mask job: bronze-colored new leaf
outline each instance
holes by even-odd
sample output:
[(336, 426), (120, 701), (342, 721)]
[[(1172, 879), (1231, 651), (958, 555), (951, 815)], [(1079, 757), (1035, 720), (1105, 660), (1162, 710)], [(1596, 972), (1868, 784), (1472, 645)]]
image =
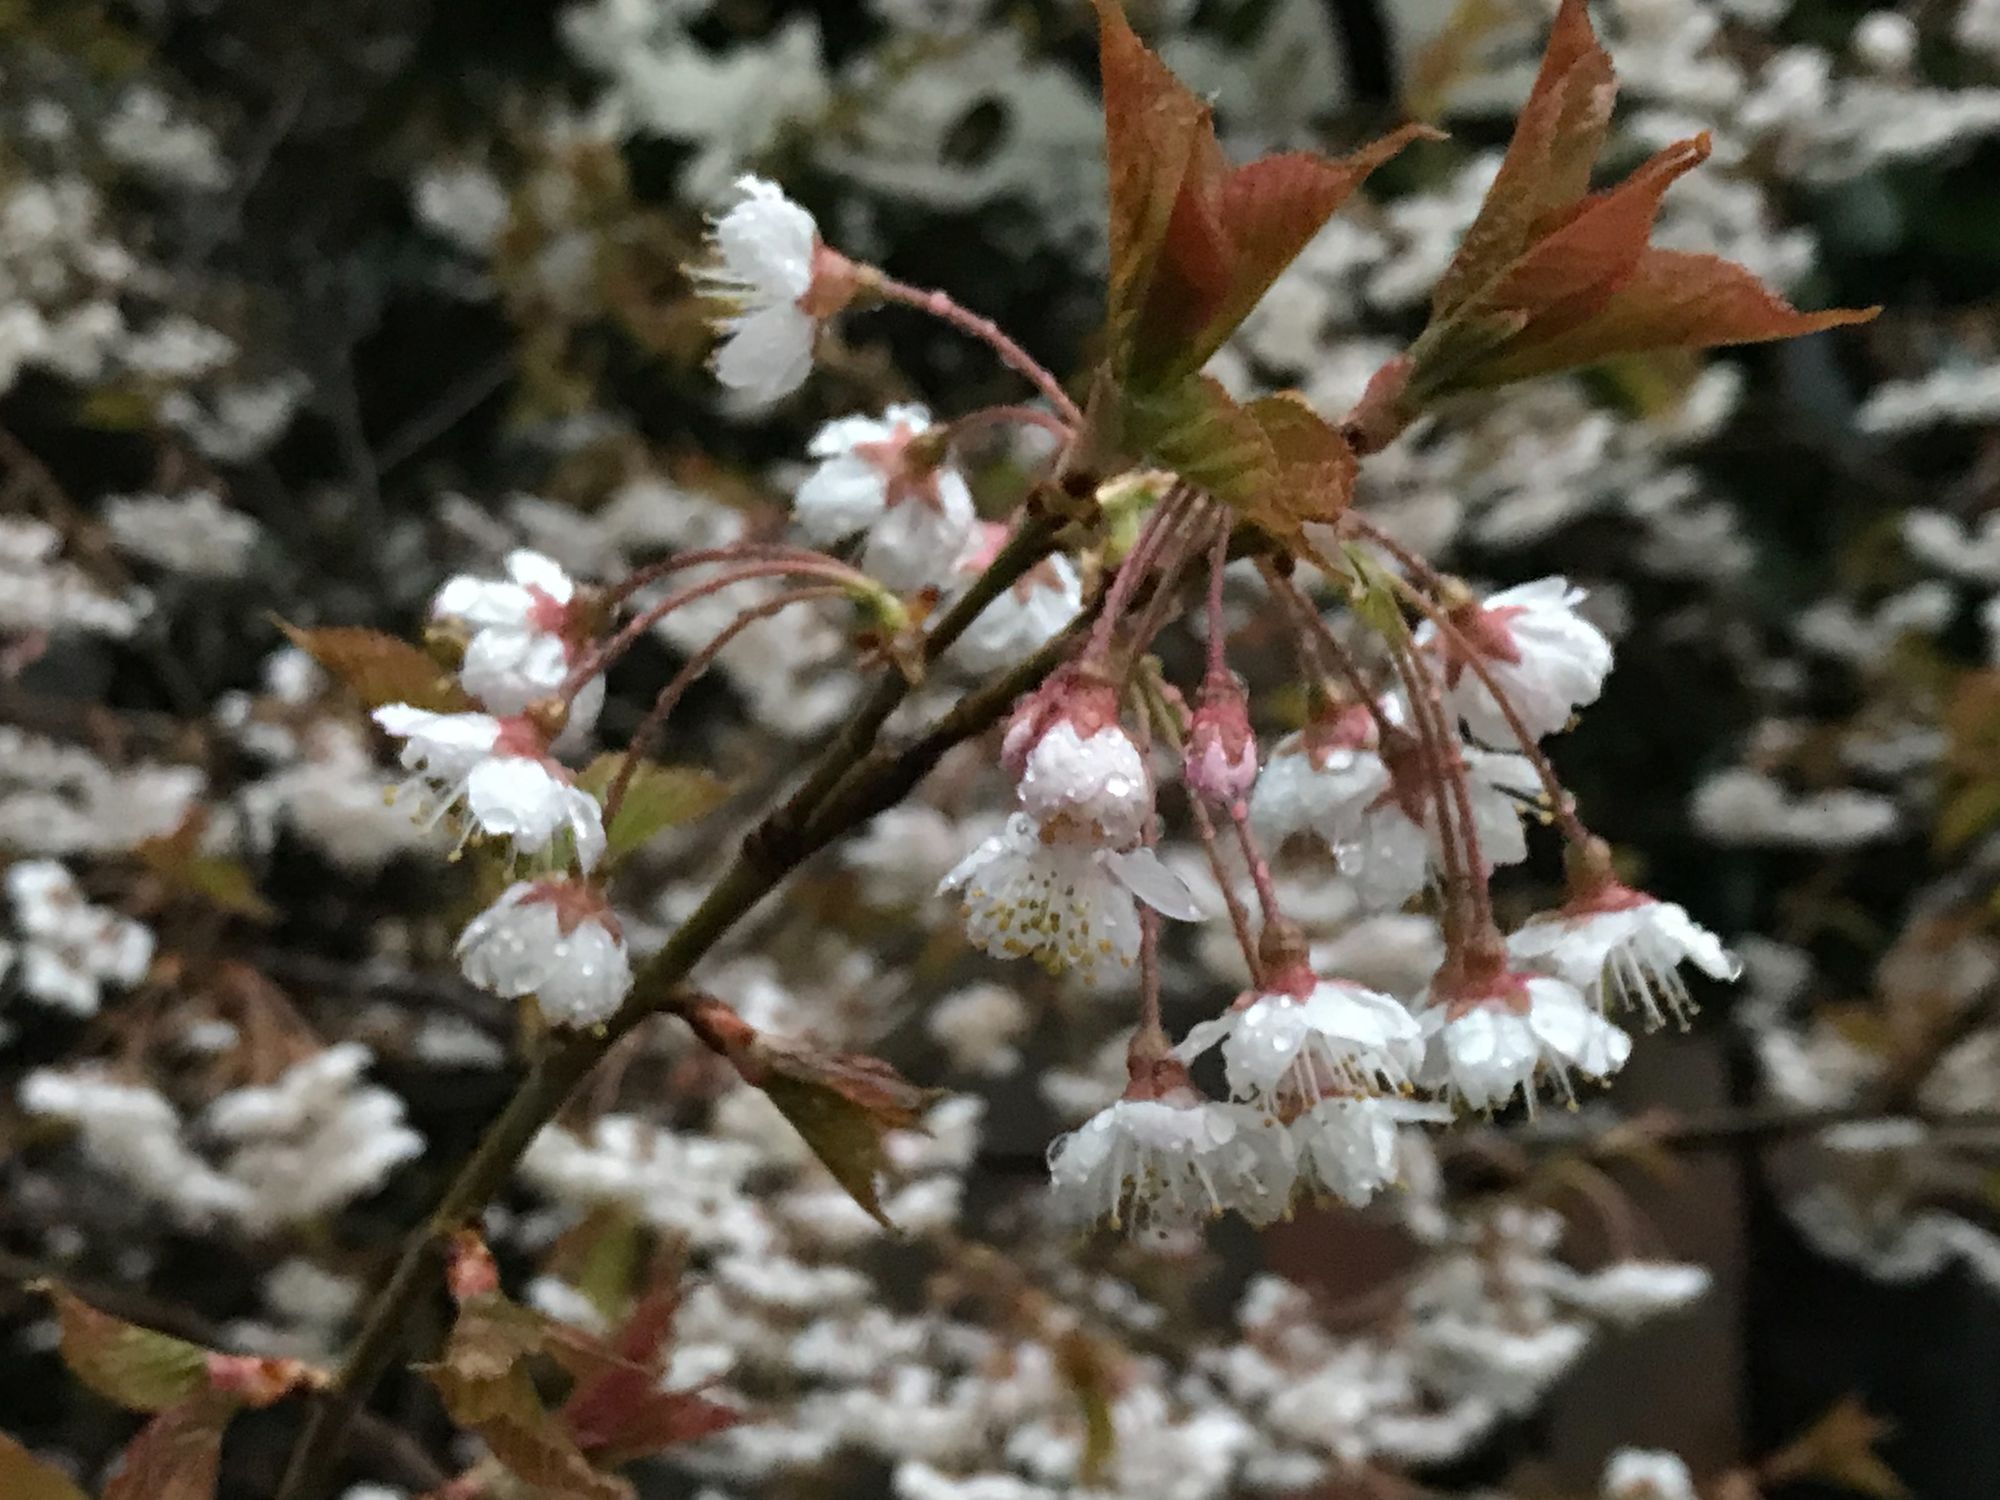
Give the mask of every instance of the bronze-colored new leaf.
[(227, 1398), (204, 1394), (159, 1412), (128, 1445), (103, 1493), (103, 1500), (212, 1500), (216, 1490), (223, 1434), (237, 1407)]
[(1303, 551), (1302, 526), (1335, 519), (1350, 501), (1357, 465), (1355, 455), (1344, 437), (1298, 399), (1280, 394), (1241, 405), (1210, 377), (1196, 375), (1159, 394), (1135, 399), (1129, 410), (1130, 436), (1190, 483), (1208, 492), (1295, 555)]
[(1141, 390), (1167, 387), (1199, 369), (1252, 309), (1272, 283), (1367, 175), (1426, 129), (1409, 126), (1343, 159), (1295, 151), (1267, 156), (1236, 168), (1228, 165), (1215, 135), (1210, 108), (1169, 71), (1132, 31), (1119, 0), (1097, 0), (1109, 178), (1110, 271), (1106, 339), (1116, 380)]
[(609, 1343), (609, 1351), (618, 1358), (588, 1377), (580, 1377), (560, 1415), (581, 1447), (599, 1462), (621, 1463), (727, 1429), (741, 1421), (739, 1414), (692, 1391), (663, 1391), (659, 1389), (678, 1301), (678, 1289), (670, 1284), (658, 1286), (638, 1299)]
[(90, 1500), (85, 1492), (60, 1470), (36, 1458), (22, 1445), (4, 1433), (0, 1433), (0, 1495), (10, 1500)]
[(763, 1089), (854, 1200), (885, 1227), (892, 1227), (881, 1206), (877, 1183), (885, 1165), (884, 1138), (889, 1130), (919, 1128), (923, 1111), (939, 1096), (938, 1091), (913, 1085), (885, 1061), (863, 1054), (819, 1051), (806, 1046), (760, 1037), (731, 1056), (746, 1080)]
[(397, 637), (359, 627), (302, 628), (280, 621), (279, 625), (289, 639), (350, 690), (369, 709), (400, 701), (432, 712), (461, 712), (475, 707), (453, 677), (419, 647)]
[(488, 1291), (465, 1298), (439, 1361), (423, 1368), (454, 1421), (480, 1436), (502, 1466), (526, 1485), (561, 1500), (630, 1500), (631, 1486), (595, 1467), (580, 1449), (566, 1425), (545, 1406), (535, 1386), (528, 1360), (540, 1352), (555, 1353), (552, 1323), (541, 1314), (513, 1303), (498, 1291)]
[(1543, 60), (1498, 175), (1433, 297), (1431, 321), (1404, 361), (1385, 370), (1393, 378), (1372, 387), (1355, 425), (1364, 449), (1379, 446), (1434, 396), (1492, 386), (1623, 355), (1777, 340), (1872, 318), (1877, 309), (1839, 309), (1803, 314), (1764, 287), (1746, 269), (1715, 257), (1655, 249), (1649, 242), (1662, 197), (1672, 182), (1707, 158), (1710, 144), (1703, 135), (1664, 148), (1615, 187), (1589, 193), (1589, 176), (1606, 138), (1615, 88), (1611, 62), (1591, 29), (1584, 0), (1563, 0)]

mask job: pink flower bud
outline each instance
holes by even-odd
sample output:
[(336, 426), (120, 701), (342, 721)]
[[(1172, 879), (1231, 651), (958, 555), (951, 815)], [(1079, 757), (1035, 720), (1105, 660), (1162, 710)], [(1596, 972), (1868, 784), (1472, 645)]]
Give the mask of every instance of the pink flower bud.
[(1258, 744), (1249, 722), (1247, 701), (1239, 684), (1228, 674), (1211, 672), (1202, 685), (1184, 752), (1184, 777), (1190, 790), (1219, 807), (1240, 815), (1258, 774)]

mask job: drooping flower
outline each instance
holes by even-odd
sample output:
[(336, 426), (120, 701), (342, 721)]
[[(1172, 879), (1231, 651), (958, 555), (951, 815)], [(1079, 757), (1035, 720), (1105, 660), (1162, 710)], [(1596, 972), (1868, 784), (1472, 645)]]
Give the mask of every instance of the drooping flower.
[(1444, 662), (1447, 702), (1474, 736), (1496, 746), (1516, 742), (1504, 713), (1477, 672), (1468, 667), (1468, 653), (1475, 654), (1531, 736), (1539, 739), (1563, 727), (1576, 709), (1596, 700), (1612, 665), (1612, 649), (1602, 633), (1574, 611), (1586, 594), (1560, 577), (1549, 577), (1503, 591), (1482, 602), (1472, 601), (1450, 612), (1458, 640), (1448, 640), (1429, 622), (1417, 634), (1418, 645), (1439, 652)]
[(1365, 703), (1340, 705), (1318, 716), (1307, 728), (1284, 738), (1275, 746), (1259, 778), (1250, 802), (1251, 825), (1265, 842), (1275, 845), (1296, 834), (1311, 832), (1333, 849), (1351, 840), (1366, 815), (1390, 790), (1390, 773), (1379, 752), (1380, 735), (1376, 717)]
[(1538, 1079), (1549, 1081), (1565, 1096), (1574, 1098), (1572, 1072), (1600, 1080), (1619, 1070), (1630, 1055), (1631, 1037), (1597, 1013), (1576, 987), (1560, 979), (1501, 971), (1476, 981), (1461, 981), (1449, 989), (1434, 983), (1428, 1006), (1418, 1017), (1430, 1044), (1419, 1081), (1472, 1108), (1490, 1110), (1502, 1107), (1518, 1092), (1532, 1110)]
[(632, 986), (632, 971), (620, 927), (598, 888), (581, 880), (545, 879), (517, 882), (467, 925), (456, 947), (463, 973), (474, 983), (508, 999), (533, 993), (546, 1019), (561, 1026), (593, 1026), (614, 1014)]
[[(587, 629), (576, 586), (556, 561), (531, 550), (518, 548), (506, 558), (506, 581), (459, 575), (447, 581), (432, 601), (432, 619), (457, 622), (471, 631), (458, 674), (462, 684), (484, 708), (497, 715), (516, 715), (559, 691), (587, 645)], [(601, 676), (591, 678), (571, 701), (565, 733), (586, 733), (601, 709), (605, 685)]]
[(1678, 967), (1686, 961), (1715, 980), (1732, 981), (1742, 972), (1740, 963), (1713, 934), (1693, 921), (1684, 908), (1611, 881), (1551, 912), (1526, 922), (1508, 938), (1508, 954), (1525, 968), (1548, 972), (1574, 985), (1602, 1009), (1612, 1002), (1643, 1013), (1649, 1027), (1659, 1027), (1667, 1016), (1684, 1025), (1695, 1007)]
[(821, 243), (813, 217), (769, 181), (748, 175), (737, 180), (738, 202), (712, 223), (710, 239), (716, 262), (699, 273), (709, 294), (735, 301), (738, 309), (718, 322), (725, 337), (712, 362), (721, 383), (760, 403), (775, 402), (798, 388), (810, 372), (819, 325), (851, 301), (857, 286), (857, 268)]
[[(997, 671), (1011, 666), (1043, 646), (1067, 627), (1083, 608), (1081, 582), (1072, 560), (1058, 552), (1040, 562), (985, 607), (951, 649), (951, 660), (973, 672)], [(968, 583), (984, 571), (1007, 540), (1007, 527), (998, 523), (979, 523), (955, 570), (960, 581)]]
[(1049, 1158), (1055, 1213), (1065, 1222), (1085, 1224), (1101, 1221), (1169, 1246), (1208, 1219), (1233, 1209), (1259, 1225), (1277, 1219), (1289, 1204), (1296, 1172), (1282, 1128), (1258, 1110), (1210, 1101), (1183, 1084), (1153, 1097), (1123, 1097), (1051, 1144)]
[(1017, 797), (1024, 811), (1045, 827), (1061, 820), (1075, 833), (1123, 848), (1139, 839), (1153, 808), (1153, 786), (1141, 751), (1120, 723), (1117, 692), (1110, 684), (1080, 672), (1064, 670), (1017, 703), (1003, 740), (1002, 763), (1017, 780)]
[(443, 714), (392, 703), (375, 710), (373, 718), (384, 731), (404, 741), (400, 756), (403, 767), (415, 773), (396, 795), (424, 792), (432, 823), (463, 806), (471, 821), (467, 831), (510, 840), (519, 852), (532, 855), (548, 849), (560, 833), (569, 833), (578, 867), (587, 871), (604, 852), (605, 836), (598, 802), (573, 784), (567, 772), (551, 758), (541, 735), (528, 720), (473, 713)]
[(894, 405), (881, 418), (849, 417), (828, 423), (814, 436), (808, 451), (821, 462), (797, 490), (793, 508), (804, 531), (822, 544), (866, 531), (862, 568), (891, 588), (908, 591), (946, 583), (971, 538), (976, 518), (971, 495), (962, 476), (922, 439), (934, 431), (928, 411), (920, 405)]
[(1224, 1015), (1192, 1026), (1176, 1054), (1185, 1062), (1220, 1043), (1231, 1096), (1286, 1114), (1344, 1095), (1369, 1093), (1378, 1086), (1402, 1087), (1422, 1065), (1425, 1049), (1423, 1030), (1402, 1004), (1390, 996), (1344, 980), (1315, 980), (1309, 974), (1303, 983), (1247, 996)]
[(1090, 984), (1106, 982), (1132, 965), (1139, 951), (1141, 931), (1136, 902), (1141, 901), (1167, 916), (1190, 921), (1201, 915), (1189, 891), (1148, 846), (1119, 849), (1064, 819), (1043, 826), (1026, 813), (1015, 813), (1000, 832), (985, 840), (944, 877), (939, 894), (958, 893), (969, 940), (997, 957), (1030, 957), (1053, 973), (1075, 968)]
[[(1253, 825), (1272, 843), (1298, 832), (1311, 832), (1327, 844), (1366, 906), (1377, 909), (1398, 907), (1420, 891), (1442, 859), (1436, 800), (1444, 768), (1416, 737), (1396, 729), (1385, 737), (1365, 709), (1350, 708), (1280, 743), (1261, 775), (1250, 808)], [(1527, 758), (1465, 744), (1458, 749), (1482, 857), (1489, 869), (1522, 861), (1528, 854), (1521, 809), (1542, 788)], [(1395, 724), (1393, 706), (1385, 715)]]

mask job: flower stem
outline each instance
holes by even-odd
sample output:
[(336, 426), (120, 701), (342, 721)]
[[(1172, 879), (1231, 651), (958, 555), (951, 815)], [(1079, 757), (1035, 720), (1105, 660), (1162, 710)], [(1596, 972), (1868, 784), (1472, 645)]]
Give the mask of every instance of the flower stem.
[[(1261, 986), (1262, 962), (1248, 914), (1223, 861), (1217, 831), (1202, 797), (1191, 794), (1186, 800), (1198, 836), (1223, 899), (1253, 986)], [(1183, 752), (1185, 738), (1182, 712), (1169, 698), (1170, 691), (1154, 670), (1140, 674), (1138, 686), (1140, 697), (1159, 733), (1177, 757)]]
[(593, 677), (603, 672), (666, 616), (693, 602), (754, 579), (776, 576), (821, 577), (840, 587), (873, 589), (878, 587), (862, 573), (834, 559), (811, 555), (789, 559), (745, 562), (675, 593), (640, 612), (573, 667), (558, 693), (566, 703)]
[(824, 584), (787, 591), (742, 612), (685, 662), (673, 678), (663, 687), (630, 741), (604, 798), (602, 816), (606, 828), (614, 821), (637, 770), (651, 744), (678, 701), (735, 637), (754, 623), (777, 614), (798, 603), (841, 596), (847, 591), (840, 585)]
[(1026, 378), (1050, 403), (1060, 418), (1073, 430), (1082, 427), (1083, 413), (1064, 390), (1059, 380), (991, 320), (969, 311), (943, 291), (919, 288), (876, 271), (869, 277), (869, 287), (885, 300), (918, 309), (987, 344), (1007, 366)]
[(1119, 621), (1131, 603), (1137, 588), (1158, 554), (1168, 534), (1178, 526), (1191, 493), (1177, 487), (1167, 494), (1150, 514), (1127, 555), (1118, 566), (1105, 593), (1104, 602), (1084, 654), (1086, 659), (1102, 664), (1109, 657), (1112, 638)]
[[(901, 673), (885, 673), (874, 695), (844, 728), (792, 798), (766, 816), (698, 906), (640, 969), (625, 1005), (599, 1030), (560, 1034), (536, 1061), (422, 1224), (410, 1233), (390, 1278), (375, 1295), (333, 1388), (317, 1405), (290, 1457), (273, 1500), (315, 1500), (332, 1489), (341, 1446), (352, 1418), (402, 1349), (414, 1305), (436, 1281), (442, 1239), (474, 1217), (510, 1177), (521, 1155), (571, 1092), (623, 1035), (656, 1011), (670, 1006), (693, 966), (806, 857), (904, 796), (950, 746), (987, 730), (1074, 646), (1074, 630), (965, 697), (899, 756), (868, 755), (878, 732), (910, 690)], [(925, 636), (925, 661), (940, 657), (993, 599), (1046, 554), (1054, 533), (1053, 522), (1031, 513), (985, 571)]]
[[(1398, 592), (1429, 620), (1494, 700), (1522, 752), (1535, 769), (1550, 803), (1552, 814), (1568, 842), (1580, 848), (1588, 845), (1591, 835), (1575, 812), (1574, 800), (1563, 787), (1545, 751), (1527, 729), (1510, 699), (1501, 689), (1475, 646), (1465, 638), (1446, 610), (1422, 590), (1405, 580), (1398, 580)], [(1362, 535), (1391, 554), (1412, 575), (1435, 592), (1446, 582), (1429, 563), (1365, 518), (1350, 513), (1343, 519)]]

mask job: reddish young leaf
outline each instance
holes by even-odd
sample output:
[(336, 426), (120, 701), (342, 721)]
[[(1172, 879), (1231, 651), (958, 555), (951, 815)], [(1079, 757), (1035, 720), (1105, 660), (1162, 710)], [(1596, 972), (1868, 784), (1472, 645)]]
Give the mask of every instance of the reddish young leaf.
[(1742, 268), (1716, 259), (1655, 250), (1648, 243), (1663, 194), (1673, 181), (1708, 157), (1706, 135), (1666, 147), (1613, 189), (1589, 195), (1589, 174), (1605, 139), (1615, 87), (1610, 61), (1591, 30), (1583, 0), (1563, 0), (1542, 63), (1503, 164), (1471, 228), (1435, 293), (1430, 324), (1404, 357), (1384, 368), (1346, 426), (1355, 447), (1370, 453), (1394, 437), (1430, 399), (1453, 391), (1482, 388), (1621, 355), (1675, 348), (1700, 348), (1796, 336), (1873, 317), (1875, 309), (1799, 314)]
[(1100, 71), (1105, 113), (1109, 206), (1109, 307), (1107, 342), (1114, 350), (1122, 348), (1129, 336), (1192, 157), (1208, 125), (1208, 110), (1135, 35), (1117, 0), (1095, 0), (1100, 26)]
[(1265, 157), (1238, 168), (1228, 166), (1215, 136), (1210, 108), (1181, 83), (1132, 31), (1119, 0), (1094, 0), (1098, 14), (1110, 187), (1110, 268), (1107, 337), (1114, 373), (1148, 390), (1167, 387), (1200, 368), (1361, 180), (1426, 128), (1407, 127), (1343, 160), (1298, 151)]
[(9, 1500), (90, 1500), (84, 1490), (60, 1470), (35, 1458), (26, 1448), (4, 1433), (0, 1433), (0, 1495)]
[(237, 1409), (233, 1400), (213, 1395), (202, 1395), (159, 1412), (127, 1446), (116, 1471), (105, 1487), (102, 1500), (212, 1500), (216, 1489), (223, 1432)]
[(632, 1487), (622, 1479), (595, 1468), (579, 1449), (566, 1429), (543, 1405), (526, 1367), (518, 1364), (497, 1378), (474, 1377), (455, 1368), (448, 1353), (445, 1361), (424, 1368), (453, 1420), (481, 1437), (497, 1462), (522, 1483), (554, 1500), (632, 1500)]
[(1362, 180), (1414, 139), (1437, 134), (1425, 127), (1409, 125), (1345, 158), (1335, 159), (1301, 151), (1272, 155), (1229, 169), (1205, 119), (1198, 146), (1179, 189), (1157, 265), (1135, 324), (1134, 375), (1142, 384), (1160, 385), (1200, 369)]
[(1527, 250), (1546, 222), (1580, 200), (1588, 190), (1591, 171), (1607, 134), (1616, 90), (1611, 60), (1594, 36), (1583, 0), (1563, 0), (1536, 76), (1499, 171), (1472, 225), (1433, 294), (1432, 321), (1442, 321)]
[(535, 1388), (528, 1361), (538, 1353), (561, 1354), (559, 1332), (572, 1332), (575, 1342), (593, 1344), (605, 1360), (613, 1357), (601, 1346), (478, 1284), (479, 1255), (463, 1238), (457, 1243), (455, 1292), (465, 1292), (456, 1321), (438, 1363), (422, 1367), (454, 1421), (481, 1436), (500, 1464), (525, 1484), (564, 1500), (630, 1500), (630, 1485), (599, 1470), (584, 1456), (564, 1423), (548, 1410)]
[(1304, 524), (1334, 520), (1350, 499), (1358, 461), (1346, 439), (1295, 397), (1274, 395), (1243, 406), (1210, 377), (1194, 376), (1161, 393), (1133, 400), (1128, 413), (1128, 435), (1191, 483), (1201, 487), (1292, 552), (1300, 551)]
[(1256, 400), (1247, 408), (1270, 442), (1276, 466), (1272, 485), (1243, 509), (1246, 518), (1295, 549), (1303, 525), (1335, 520), (1350, 502), (1359, 463), (1345, 438), (1296, 396), (1281, 394)]
[(1648, 248), (1627, 281), (1587, 324), (1538, 344), (1509, 351), (1480, 368), (1481, 383), (1496, 383), (1593, 363), (1619, 355), (1772, 341), (1870, 321), (1878, 308), (1800, 312), (1766, 288), (1744, 267), (1711, 255)]
[(562, 1418), (581, 1447), (600, 1461), (618, 1463), (727, 1428), (740, 1420), (738, 1414), (691, 1392), (664, 1392), (658, 1389), (679, 1297), (675, 1287), (662, 1285), (638, 1299), (609, 1345), (621, 1361), (578, 1383), (562, 1410)]

